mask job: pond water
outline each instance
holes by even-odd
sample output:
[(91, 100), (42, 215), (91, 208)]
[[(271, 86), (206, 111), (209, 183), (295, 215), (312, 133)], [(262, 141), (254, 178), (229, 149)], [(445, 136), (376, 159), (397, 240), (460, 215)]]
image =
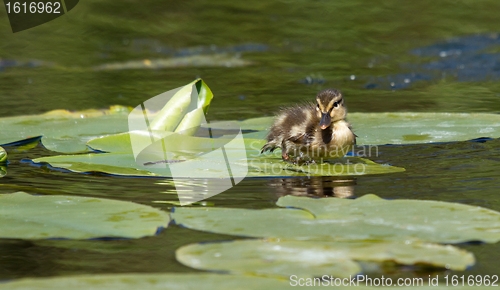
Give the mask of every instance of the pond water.
[[(272, 115), (279, 107), (313, 99), (319, 90), (331, 87), (342, 89), (350, 112), (498, 112), (500, 108), (500, 30), (498, 24), (499, 1), (424, 1), (402, 2), (397, 0), (374, 4), (369, 0), (346, 1), (181, 1), (165, 3), (154, 1), (135, 1), (119, 2), (89, 0), (80, 2), (70, 13), (51, 22), (29, 30), (12, 34), (4, 10), (0, 8), (0, 116), (35, 114), (55, 109), (82, 110), (119, 104), (133, 107), (157, 94), (183, 85), (198, 77), (203, 78), (215, 94), (207, 117), (212, 120), (230, 120)], [(231, 189), (196, 206), (255, 208), (272, 208), (279, 197), (286, 194), (318, 196), (360, 196), (370, 193), (386, 198), (428, 199), (477, 205), (500, 211), (500, 139), (481, 139), (461, 142), (412, 145), (383, 145), (371, 160), (406, 168), (405, 172), (348, 179), (320, 177), (314, 178), (272, 178), (246, 179)], [(226, 240), (234, 237), (199, 232), (172, 225), (155, 236), (141, 239), (76, 241), (62, 240), (0, 240), (0, 279), (92, 273), (159, 272), (195, 272), (175, 261), (174, 252), (178, 247), (192, 242)], [(177, 196), (171, 183), (162, 179), (124, 178), (96, 174), (82, 175), (36, 167), (20, 161), (54, 154), (40, 146), (25, 152), (17, 152), (11, 147), (8, 174), (0, 180), (0, 193), (8, 193), (20, 190), (35, 194), (95, 196), (136, 202), (168, 210), (173, 206), (155, 201), (177, 201)], [(459, 246), (474, 253), (478, 262), (467, 274), (500, 274), (500, 244), (467, 244)], [(385, 276), (428, 276), (430, 272), (419, 268), (398, 268)], [(160, 61), (171, 57), (184, 58), (174, 64)], [(446, 272), (431, 272), (444, 277)], [(163, 67), (151, 69), (154, 64)]]

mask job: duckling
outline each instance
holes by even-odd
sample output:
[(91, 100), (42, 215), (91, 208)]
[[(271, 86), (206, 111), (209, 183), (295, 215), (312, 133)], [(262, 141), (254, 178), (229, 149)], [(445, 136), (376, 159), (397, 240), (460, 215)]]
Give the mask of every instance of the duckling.
[(316, 97), (316, 105), (309, 103), (305, 105), (292, 107), (284, 109), (278, 114), (274, 122), (266, 139), (267, 143), (262, 148), (261, 153), (268, 151), (272, 152), (277, 148), (281, 148), (283, 160), (297, 164), (313, 162), (321, 160), (340, 158), (346, 155), (353, 147), (356, 143), (356, 135), (352, 132), (350, 124), (345, 120), (347, 113), (343, 97), (340, 91), (333, 89), (326, 89), (318, 93)]

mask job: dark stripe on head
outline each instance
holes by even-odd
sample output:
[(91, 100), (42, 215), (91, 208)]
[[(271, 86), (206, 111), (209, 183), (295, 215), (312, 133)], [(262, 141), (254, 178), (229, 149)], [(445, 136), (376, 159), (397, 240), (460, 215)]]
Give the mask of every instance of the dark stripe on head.
[(341, 102), (342, 100), (342, 96), (341, 92), (335, 89), (325, 89), (327, 90), (320, 91), (317, 96), (316, 98), (322, 112), (327, 112), (331, 110), (334, 106), (335, 102)]

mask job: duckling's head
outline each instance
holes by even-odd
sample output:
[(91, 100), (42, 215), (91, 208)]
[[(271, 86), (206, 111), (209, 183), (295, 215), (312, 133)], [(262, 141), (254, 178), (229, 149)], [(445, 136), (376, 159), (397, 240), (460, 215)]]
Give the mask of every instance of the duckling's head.
[(343, 99), (341, 92), (335, 89), (325, 89), (327, 90), (320, 91), (316, 97), (317, 104), (316, 109), (318, 118), (321, 120), (319, 124), (320, 128), (323, 130), (327, 128), (334, 122), (345, 119), (347, 112)]

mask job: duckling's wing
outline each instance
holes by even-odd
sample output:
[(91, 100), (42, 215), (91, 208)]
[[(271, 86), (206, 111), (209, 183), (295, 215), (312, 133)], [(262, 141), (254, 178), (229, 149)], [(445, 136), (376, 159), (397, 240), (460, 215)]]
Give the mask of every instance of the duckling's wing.
[(287, 139), (298, 145), (305, 145), (309, 144), (311, 140), (311, 136), (307, 133), (304, 133), (293, 136), (291, 136)]
[(294, 135), (288, 136), (288, 140), (293, 142), (297, 145), (303, 145), (307, 146), (311, 144), (312, 143), (314, 139), (315, 129), (318, 125), (318, 124), (317, 120), (307, 120), (309, 121), (304, 124), (302, 124), (302, 129), (303, 131)]
[[(288, 143), (289, 146), (302, 146), (310, 144), (312, 140), (310, 135), (306, 133), (296, 135), (287, 137), (288, 138), (281, 139), (282, 141), (280, 145), (277, 144), (277, 140), (276, 139), (272, 139), (267, 142), (262, 148), (261, 150), (261, 154), (267, 151), (273, 152), (276, 149), (283, 146), (287, 147), (288, 146), (284, 145)], [(287, 142), (291, 142), (294, 143), (293, 145)]]

